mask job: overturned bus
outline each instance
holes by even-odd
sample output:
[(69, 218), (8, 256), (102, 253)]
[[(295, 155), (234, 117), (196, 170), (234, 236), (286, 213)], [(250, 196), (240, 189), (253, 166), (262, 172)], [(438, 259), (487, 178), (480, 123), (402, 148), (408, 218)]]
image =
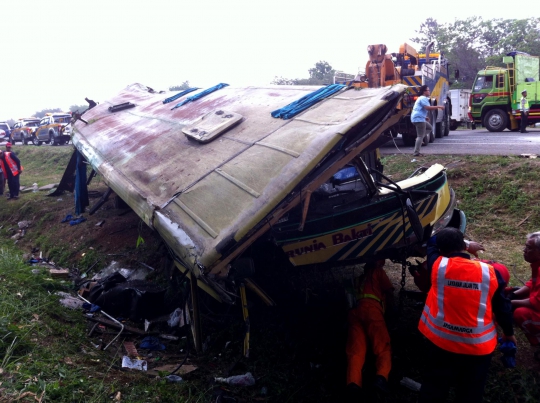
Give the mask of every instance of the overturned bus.
[(398, 106), (408, 87), (402, 85), (380, 88), (353, 89), (339, 84), (326, 87), (280, 86), (235, 88), (222, 83), (209, 89), (189, 89), (176, 94), (157, 92), (143, 85), (133, 83), (114, 97), (90, 109), (74, 123), (73, 142), (77, 150), (104, 179), (108, 186), (132, 208), (148, 226), (157, 231), (170, 248), (179, 269), (198, 279), (193, 282), (222, 302), (235, 303), (239, 290), (230, 284), (229, 273), (236, 264), (245, 264), (242, 255), (251, 244), (263, 236), (282, 248), (293, 265), (359, 263), (376, 257), (404, 261), (431, 234), (448, 225), (464, 227), (464, 214), (455, 208), (455, 196), (448, 184), (444, 167), (438, 164), (418, 170), (405, 180), (395, 183), (382, 174), (372, 156), (380, 145), (388, 140), (383, 134), (407, 112)]

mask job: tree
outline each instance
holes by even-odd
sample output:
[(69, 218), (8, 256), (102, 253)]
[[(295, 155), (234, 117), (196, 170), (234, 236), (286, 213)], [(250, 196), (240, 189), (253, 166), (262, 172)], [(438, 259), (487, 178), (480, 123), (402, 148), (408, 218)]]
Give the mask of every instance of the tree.
[(189, 81), (185, 81), (180, 85), (170, 86), (169, 89), (169, 91), (182, 91), (190, 88)]
[(335, 72), (335, 71), (329, 63), (325, 61), (320, 61), (316, 63), (314, 67), (308, 70), (309, 78), (303, 79), (298, 78), (292, 79), (281, 77), (275, 76), (275, 77), (271, 84), (280, 85), (325, 85), (332, 84)]
[[(418, 36), (410, 40), (423, 44), (432, 41), (436, 42), (435, 50), (441, 51), (447, 58), (452, 69), (460, 69), (460, 80), (454, 84), (453, 88), (470, 88), (478, 71), (488, 65), (502, 66), (502, 56), (513, 50), (517, 50), (529, 53), (533, 55), (540, 55), (540, 18), (531, 18), (522, 20), (506, 19), (496, 19), (485, 21), (480, 17), (475, 16), (460, 20), (456, 19), (453, 23), (439, 24), (436, 20), (429, 18), (422, 24), (417, 32)], [(426, 50), (424, 46), (421, 50)]]
[(439, 40), (440, 27), (436, 20), (430, 17), (424, 22), (420, 25), (420, 29), (416, 31), (420, 35), (414, 38), (410, 38), (410, 40), (417, 43), (421, 45), (421, 49), (417, 49), (419, 53), (425, 53), (426, 47), (429, 43), (435, 40)]
[(41, 111), (36, 111), (34, 114), (35, 117), (40, 118), (44, 117), (46, 114), (47, 113), (59, 113), (63, 112), (62, 109), (58, 108), (53, 108), (55, 109), (44, 109)]
[(69, 107), (69, 111), (73, 113), (74, 112), (81, 112), (81, 113), (87, 109), (89, 105), (72, 105)]

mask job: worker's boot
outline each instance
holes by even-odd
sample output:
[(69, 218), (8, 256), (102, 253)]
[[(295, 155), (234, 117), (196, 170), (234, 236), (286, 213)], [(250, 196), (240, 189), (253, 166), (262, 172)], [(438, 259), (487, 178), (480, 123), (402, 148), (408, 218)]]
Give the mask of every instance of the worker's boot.
[(363, 401), (363, 391), (361, 387), (354, 383), (349, 383), (346, 388), (346, 403), (359, 403)]
[(377, 375), (375, 379), (374, 386), (377, 390), (385, 394), (387, 394), (390, 392), (387, 381), (385, 377), (381, 375)]

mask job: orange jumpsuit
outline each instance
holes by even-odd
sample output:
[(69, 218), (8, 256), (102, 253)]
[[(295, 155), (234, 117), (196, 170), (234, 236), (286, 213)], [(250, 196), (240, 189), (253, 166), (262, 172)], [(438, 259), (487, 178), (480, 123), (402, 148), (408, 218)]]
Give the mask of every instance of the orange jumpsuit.
[(346, 351), (348, 363), (347, 368), (347, 384), (354, 383), (362, 387), (362, 370), (365, 360), (368, 341), (376, 358), (376, 367), (377, 375), (383, 375), (387, 381), (391, 366), (391, 353), (390, 338), (384, 318), (384, 307), (385, 293), (394, 288), (383, 268), (374, 268), (360, 284), (358, 305), (349, 312), (348, 319), (349, 327)]

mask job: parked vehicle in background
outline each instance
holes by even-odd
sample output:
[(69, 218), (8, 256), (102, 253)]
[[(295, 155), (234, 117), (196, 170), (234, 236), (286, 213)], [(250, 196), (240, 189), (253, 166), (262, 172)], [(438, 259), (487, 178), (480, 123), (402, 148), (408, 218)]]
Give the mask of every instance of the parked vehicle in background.
[[(70, 124), (71, 120), (71, 114), (67, 113), (48, 113), (40, 120), (39, 125), (32, 138), (32, 142), (36, 145), (40, 145), (46, 143), (53, 145), (62, 145), (70, 141), (71, 128)], [(69, 129), (65, 128), (69, 126)]]
[(9, 137), (11, 130), (10, 125), (6, 122), (0, 122), (0, 130), (3, 130), (4, 132), (4, 136), (3, 134), (2, 138), (7, 137)]
[(471, 93), (471, 89), (455, 89), (449, 91), (451, 102), (450, 130), (456, 130), (460, 125), (471, 123), (471, 119), (470, 119), (468, 114), (469, 110), (469, 100)]
[(5, 131), (0, 129), (0, 138), (4, 138), (6, 135)]
[(507, 68), (489, 66), (478, 72), (474, 83), (470, 100), (470, 117), (475, 123), (480, 123), (491, 132), (500, 132), (506, 129), (514, 131), (519, 129), (521, 117), (519, 105), (522, 90), (527, 90), (527, 98), (530, 108), (528, 123), (533, 124), (540, 122), (540, 85), (539, 81), (540, 75), (539, 57), (520, 52), (511, 52), (502, 58)]
[(40, 118), (28, 118), (19, 120), (14, 126), (9, 137), (11, 143), (15, 144), (18, 141), (26, 145), (31, 142), (34, 134), (40, 123)]

